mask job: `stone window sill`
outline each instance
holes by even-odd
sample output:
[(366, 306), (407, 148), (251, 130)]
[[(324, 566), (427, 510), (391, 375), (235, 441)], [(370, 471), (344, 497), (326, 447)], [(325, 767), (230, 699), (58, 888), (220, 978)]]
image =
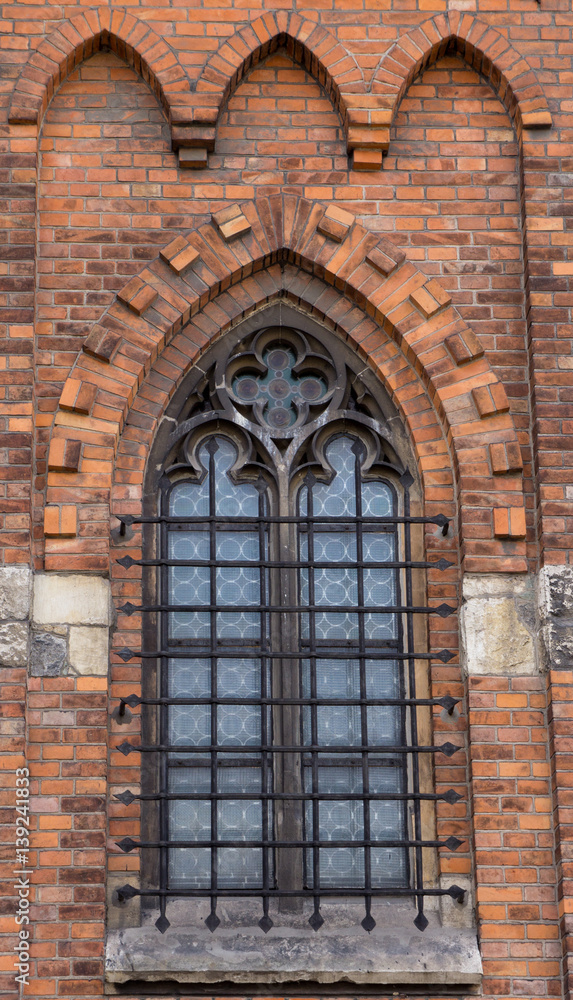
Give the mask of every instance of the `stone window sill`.
[(173, 904), (169, 914), (172, 926), (161, 936), (153, 924), (157, 913), (148, 913), (140, 926), (109, 931), (106, 961), (107, 993), (115, 993), (119, 984), (139, 981), (213, 984), (218, 983), (252, 984), (273, 983), (439, 984), (472, 987), (481, 983), (481, 963), (475, 929), (443, 921), (438, 911), (428, 912), (429, 926), (422, 934), (413, 925), (414, 909), (399, 902), (390, 901), (374, 904), (372, 912), (378, 924), (369, 935), (359, 924), (364, 911), (342, 900), (323, 904), (321, 910), (326, 922), (317, 934), (308, 927), (307, 914), (281, 918), (268, 934), (264, 934), (247, 912), (241, 912), (235, 903), (233, 914), (219, 907), (222, 924), (213, 935), (204, 925), (203, 904), (195, 904), (195, 914), (190, 918), (189, 904), (183, 901)]

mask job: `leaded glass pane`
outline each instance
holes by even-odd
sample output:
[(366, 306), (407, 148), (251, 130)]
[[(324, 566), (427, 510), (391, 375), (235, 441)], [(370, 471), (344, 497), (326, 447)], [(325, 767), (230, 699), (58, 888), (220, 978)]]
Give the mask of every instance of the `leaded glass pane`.
[[(397, 561), (395, 529), (387, 523), (377, 524), (376, 518), (391, 518), (395, 512), (394, 494), (388, 483), (360, 481), (365, 448), (349, 436), (340, 436), (327, 445), (326, 456), (335, 473), (329, 483), (308, 482), (300, 489), (299, 502), (301, 515), (311, 515), (318, 520), (302, 524), (299, 533), (299, 559), (307, 565), (299, 571), (300, 603), (318, 606), (316, 610), (301, 614), (301, 638), (319, 654), (302, 662), (303, 697), (317, 699), (317, 706), (306, 706), (303, 711), (303, 743), (325, 748), (369, 746), (399, 746), (405, 739), (400, 706), (359, 705), (360, 699), (399, 699), (401, 695), (399, 660), (374, 655), (398, 639), (398, 615), (380, 610), (399, 604), (398, 570), (368, 564)], [(332, 841), (334, 846), (306, 852), (306, 880), (310, 886), (318, 878), (322, 887), (359, 887), (365, 885), (365, 847), (335, 846), (336, 841), (360, 842), (365, 836), (365, 814), (369, 819), (372, 839), (401, 839), (404, 835), (403, 804), (393, 801), (364, 801), (344, 797), (364, 794), (362, 757), (345, 762), (341, 756), (327, 762), (323, 753), (316, 754), (314, 768), (309, 758), (304, 768), (305, 789), (319, 795), (317, 810), (309, 801), (305, 808), (306, 838)], [(372, 885), (403, 885), (407, 874), (407, 856), (403, 847), (371, 849)], [(370, 792), (395, 793), (402, 789), (403, 769), (397, 760), (379, 758), (369, 760)], [(363, 657), (329, 657), (328, 642), (334, 643), (331, 652), (349, 645)], [(321, 609), (348, 605), (349, 609), (363, 604), (365, 610), (345, 613)], [(321, 799), (319, 794), (340, 795), (336, 798)], [(353, 520), (359, 514), (365, 521)], [(332, 563), (331, 569), (319, 564)]]

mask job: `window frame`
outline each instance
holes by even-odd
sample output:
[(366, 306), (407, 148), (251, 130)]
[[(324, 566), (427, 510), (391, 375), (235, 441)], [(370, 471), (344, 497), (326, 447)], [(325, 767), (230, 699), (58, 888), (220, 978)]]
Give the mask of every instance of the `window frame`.
[[(362, 363), (346, 346), (322, 329), (307, 316), (282, 306), (269, 309), (247, 321), (217, 344), (197, 369), (200, 374), (205, 371), (211, 358), (217, 359), (226, 348), (225, 342), (230, 336), (237, 343), (248, 333), (273, 325), (283, 324), (314, 336), (319, 335), (335, 350), (340, 350), (345, 364), (361, 378), (376, 397), (381, 409), (384, 427), (397, 451), (401, 454), (403, 465), (416, 470), (410, 445), (401, 420), (374, 374), (364, 370)], [(151, 489), (146, 489), (144, 512), (152, 516), (161, 476), (159, 457), (166, 452), (175, 414), (180, 418), (189, 390), (187, 385), (180, 386), (168, 411), (169, 424), (160, 429), (152, 454), (155, 461), (151, 464)], [(434, 845), (415, 849), (422, 854), (423, 884), (434, 890), (437, 884), (437, 852)], [(420, 806), (420, 828), (425, 841), (435, 840), (435, 811), (433, 801), (421, 801)], [(420, 699), (429, 697), (427, 659), (416, 659), (414, 668), (417, 694)], [(420, 754), (419, 788), (425, 794), (433, 792), (432, 765), (429, 755)], [(420, 743), (431, 741), (431, 708), (421, 706), (416, 709)], [(142, 755), (143, 786), (149, 795), (157, 787), (156, 768), (146, 755)], [(152, 859), (153, 851), (145, 851), (143, 861), (143, 882), (157, 884), (158, 866), (157, 858)], [(160, 833), (156, 820), (149, 815), (153, 810), (146, 809), (143, 817), (142, 840), (151, 841), (159, 839)], [(411, 515), (422, 515), (418, 477), (409, 482)], [(414, 623), (417, 651), (427, 655), (427, 635), (424, 622), (419, 618)], [(413, 555), (423, 559), (423, 525), (413, 524), (412, 529)], [(425, 570), (412, 571), (413, 592), (421, 596), (425, 591)], [(155, 622), (150, 614), (144, 632), (144, 641), (148, 648), (155, 648)], [(150, 604), (154, 601), (155, 584), (152, 573), (147, 575), (144, 602)], [(144, 724), (143, 742), (147, 743), (157, 739), (156, 728), (151, 720)], [(154, 677), (147, 670), (143, 696), (153, 696)], [(145, 551), (148, 557), (154, 554), (155, 544), (150, 532), (146, 532)], [(397, 486), (398, 474), (394, 469)]]

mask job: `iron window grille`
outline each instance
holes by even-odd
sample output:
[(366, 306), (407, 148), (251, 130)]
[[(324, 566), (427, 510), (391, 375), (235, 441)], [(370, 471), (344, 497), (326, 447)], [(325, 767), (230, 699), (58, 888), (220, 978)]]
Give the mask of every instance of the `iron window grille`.
[[(371, 900), (378, 897), (413, 897), (417, 906), (416, 927), (425, 929), (424, 896), (464, 897), (460, 887), (429, 888), (424, 884), (424, 848), (459, 848), (458, 838), (424, 839), (421, 802), (460, 797), (452, 789), (439, 795), (421, 787), (420, 754), (453, 754), (458, 747), (425, 745), (418, 737), (419, 708), (439, 705), (451, 714), (457, 701), (416, 696), (416, 661), (431, 655), (415, 649), (416, 619), (433, 614), (448, 617), (456, 608), (416, 606), (413, 575), (429, 567), (448, 568), (450, 562), (412, 559), (412, 526), (433, 523), (447, 532), (447, 517), (411, 515), (412, 476), (400, 460), (371, 401), (359, 398), (345, 365), (311, 337), (284, 327), (271, 327), (227, 349), (190, 398), (184, 418), (172, 434), (160, 485), (158, 514), (121, 520), (123, 533), (140, 523), (153, 537), (152, 558), (118, 560), (126, 567), (139, 563), (156, 576), (157, 601), (138, 607), (128, 602), (119, 610), (149, 616), (156, 637), (151, 649), (119, 651), (126, 662), (137, 655), (158, 665), (155, 696), (125, 696), (114, 714), (119, 722), (140, 704), (152, 715), (152, 742), (119, 744), (121, 753), (141, 752), (153, 759), (154, 788), (136, 795), (128, 789), (115, 797), (127, 806), (136, 799), (157, 803), (157, 836), (151, 840), (124, 838), (118, 845), (127, 854), (138, 847), (156, 852), (155, 883), (149, 888), (121, 887), (118, 898), (153, 897), (159, 900), (158, 930), (168, 929), (167, 902), (173, 897), (210, 898), (209, 930), (216, 931), (218, 897), (260, 897), (262, 930), (273, 927), (269, 901), (276, 897), (287, 907), (306, 897), (313, 902), (309, 923), (315, 931), (322, 926), (321, 898), (363, 897), (365, 909), (362, 925), (368, 932), (375, 926)], [(445, 649), (437, 656), (446, 663), (452, 655)]]

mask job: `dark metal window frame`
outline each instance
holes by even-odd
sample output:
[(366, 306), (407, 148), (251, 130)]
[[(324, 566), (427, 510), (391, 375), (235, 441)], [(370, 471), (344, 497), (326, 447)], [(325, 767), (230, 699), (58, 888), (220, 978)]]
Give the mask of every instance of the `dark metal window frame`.
[[(314, 780), (312, 793), (304, 792), (304, 784), (299, 790), (277, 791), (264, 784), (262, 798), (268, 798), (273, 803), (285, 802), (298, 803), (299, 810), (311, 798), (314, 816), (312, 841), (303, 836), (282, 841), (264, 820), (263, 840), (255, 845), (263, 848), (263, 883), (261, 888), (219, 889), (216, 884), (216, 872), (210, 888), (170, 888), (167, 867), (168, 851), (177, 846), (190, 847), (188, 840), (178, 844), (169, 839), (167, 816), (169, 796), (166, 770), (168, 754), (182, 749), (168, 745), (166, 722), (168, 706), (174, 700), (168, 698), (165, 669), (160, 674), (162, 679), (158, 697), (153, 697), (153, 686), (145, 685), (143, 699), (133, 696), (122, 699), (116, 714), (118, 719), (140, 704), (148, 706), (148, 721), (143, 744), (137, 747), (125, 741), (119, 748), (122, 752), (142, 751), (148, 762), (143, 769), (147, 776), (140, 797), (126, 791), (116, 797), (127, 805), (136, 798), (159, 803), (159, 811), (147, 826), (147, 834), (138, 842), (126, 837), (119, 845), (127, 853), (137, 847), (148, 848), (153, 860), (148, 868), (150, 888), (123, 887), (118, 894), (124, 899), (139, 895), (149, 900), (158, 898), (160, 913), (156, 926), (162, 931), (167, 928), (166, 905), (170, 897), (210, 897), (211, 911), (206, 923), (214, 931), (220, 922), (215, 909), (218, 895), (261, 897), (263, 909), (260, 925), (265, 932), (272, 926), (268, 901), (274, 896), (286, 899), (309, 897), (315, 902), (310, 923), (317, 931), (324, 921), (320, 913), (320, 897), (363, 897), (366, 911), (362, 924), (367, 931), (376, 925), (371, 912), (372, 898), (378, 896), (410, 896), (417, 904), (416, 926), (421, 930), (428, 924), (423, 912), (424, 896), (446, 894), (459, 899), (464, 894), (455, 885), (446, 890), (425, 887), (423, 865), (424, 848), (447, 847), (454, 850), (461, 844), (454, 836), (442, 841), (423, 837), (420, 806), (423, 801), (433, 801), (440, 798), (453, 803), (459, 797), (451, 790), (441, 795), (421, 790), (419, 755), (439, 752), (448, 755), (458, 749), (447, 743), (438, 747), (420, 744), (418, 740), (418, 710), (438, 704), (451, 713), (456, 701), (448, 696), (438, 699), (416, 697), (416, 660), (431, 658), (429, 653), (415, 650), (416, 617), (431, 614), (446, 616), (456, 610), (444, 604), (436, 608), (414, 605), (414, 573), (432, 566), (445, 569), (450, 564), (443, 560), (436, 562), (412, 559), (412, 525), (432, 523), (446, 530), (448, 522), (443, 515), (431, 518), (411, 514), (410, 491), (414, 479), (408, 470), (388, 467), (389, 481), (393, 477), (401, 492), (401, 512), (390, 518), (364, 518), (360, 515), (347, 521), (357, 527), (358, 535), (374, 526), (386, 528), (401, 536), (401, 545), (396, 548), (397, 556), (395, 565), (403, 585), (404, 595), (393, 609), (384, 607), (384, 612), (396, 612), (405, 640), (400, 649), (388, 649), (375, 654), (361, 642), (359, 650), (341, 652), (340, 657), (359, 659), (361, 678), (360, 712), (377, 702), (365, 698), (364, 663), (366, 658), (394, 659), (403, 662), (405, 679), (400, 698), (379, 702), (399, 706), (402, 714), (402, 739), (397, 747), (380, 746), (378, 753), (392, 753), (409, 762), (406, 792), (391, 797), (413, 808), (413, 834), (396, 841), (396, 846), (404, 847), (413, 861), (410, 883), (405, 887), (372, 886), (368, 861), (371, 848), (377, 844), (370, 837), (367, 820), (369, 801), (391, 796), (368, 791), (368, 754), (376, 753), (376, 748), (369, 746), (329, 747), (335, 754), (362, 755), (364, 782), (363, 792), (358, 796), (365, 804), (364, 839), (351, 845), (365, 848), (365, 885), (359, 888), (321, 888), (318, 883), (318, 854), (322, 845), (316, 838), (318, 800), (325, 798), (324, 793), (318, 794)], [(157, 604), (152, 596), (156, 586), (153, 576), (156, 572), (163, 574), (162, 594), (166, 594), (165, 583), (166, 568), (169, 561), (165, 542), (169, 527), (177, 524), (165, 504), (172, 483), (164, 478), (162, 484), (162, 507), (159, 515), (150, 514), (138, 519), (126, 517), (122, 518), (123, 530), (129, 531), (132, 524), (141, 523), (149, 533), (158, 531), (162, 541), (155, 551), (148, 544), (145, 555), (153, 557), (136, 561), (147, 567), (149, 576), (146, 602), (140, 609), (128, 604), (122, 610), (128, 614), (139, 610), (147, 620), (147, 640), (140, 654), (127, 649), (122, 656), (127, 662), (133, 655), (142, 655), (144, 662), (180, 655), (189, 657), (189, 649), (179, 655), (168, 645), (164, 625), (157, 632), (157, 620), (165, 621), (171, 609), (163, 597)], [(280, 875), (280, 865), (269, 865), (269, 852), (281, 849), (287, 857), (292, 857), (293, 851), (301, 857), (310, 849), (313, 859), (313, 884), (286, 885)], [(317, 755), (323, 748), (318, 746), (304, 747), (299, 743), (278, 745), (266, 736), (263, 725), (261, 744), (255, 748), (241, 748), (240, 753), (260, 753), (263, 769), (279, 755), (302, 759), (310, 755), (310, 766), (315, 776)], [(313, 520), (312, 515), (302, 516), (299, 511), (288, 516), (268, 513), (261, 508), (256, 523), (257, 531), (271, 533), (286, 523), (311, 533), (329, 520), (324, 518)], [(286, 650), (268, 648), (259, 654), (272, 662), (278, 660), (295, 662), (310, 658), (314, 663), (318, 654), (311, 637), (308, 649)], [(302, 606), (299, 602), (274, 604), (270, 598), (260, 609), (268, 614), (294, 616), (308, 612), (308, 605)], [(287, 703), (297, 712), (317, 699), (313, 688), (310, 698), (294, 697), (267, 697), (271, 711), (282, 710)], [(271, 573), (279, 566), (283, 572), (297, 572), (301, 565), (300, 553), (291, 551), (289, 560), (269, 559)], [(211, 756), (211, 771), (215, 770), (218, 746), (200, 749)], [(211, 847), (213, 859), (220, 841), (200, 841), (202, 847)], [(360, 594), (358, 607), (353, 607), (363, 622), (365, 610)], [(213, 646), (209, 652), (212, 663), (221, 656), (221, 650)], [(211, 613), (217, 614), (216, 595), (211, 593)], [(437, 657), (446, 663), (451, 655), (445, 649)], [(353, 413), (348, 413), (348, 433), (352, 433)], [(218, 699), (210, 696), (211, 711), (215, 712)], [(325, 844), (343, 846), (342, 842), (326, 840)], [(178, 523), (187, 524), (193, 519), (181, 518)], [(271, 873), (279, 871), (279, 885)], [(204, 436), (216, 433), (206, 427)], [(217, 801), (216, 792), (212, 799), (214, 811)], [(224, 847), (232, 846), (232, 842), (225, 840)], [(236, 846), (249, 846), (244, 840)], [(316, 710), (311, 707), (311, 713), (316, 719)], [(336, 519), (337, 526), (346, 522)], [(347, 604), (339, 609), (349, 611)], [(347, 793), (343, 796), (345, 800), (352, 797)], [(211, 561), (215, 553), (211, 545)]]

